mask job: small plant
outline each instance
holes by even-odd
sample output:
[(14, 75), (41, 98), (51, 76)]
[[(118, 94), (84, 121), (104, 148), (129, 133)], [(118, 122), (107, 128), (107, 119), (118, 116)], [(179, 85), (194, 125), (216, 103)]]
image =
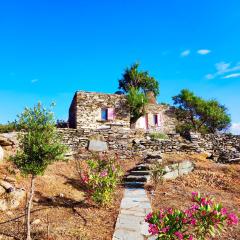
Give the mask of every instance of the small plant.
[(150, 138), (154, 140), (155, 140), (159, 139), (164, 140), (168, 139), (168, 136), (166, 134), (159, 132), (153, 132), (151, 133), (150, 134)]
[(149, 234), (157, 236), (157, 240), (173, 240), (177, 239), (181, 240), (183, 239), (194, 240), (192, 239), (202, 240), (211, 238), (215, 238), (216, 234), (221, 235), (221, 233), (225, 227), (238, 224), (238, 217), (234, 214), (227, 211), (221, 204), (215, 203), (212, 198), (206, 197), (202, 197), (200, 193), (192, 192), (192, 200), (194, 203), (192, 206), (184, 211), (179, 210), (170, 208), (166, 210), (161, 210), (157, 212), (148, 214), (145, 220), (149, 225)]
[(159, 182), (161, 182), (163, 178), (164, 172), (165, 174), (164, 168), (162, 164), (162, 163), (157, 162), (153, 164), (151, 168), (151, 178), (153, 181), (155, 185)]
[(81, 182), (86, 188), (89, 192), (93, 200), (97, 203), (101, 205), (108, 205), (112, 201), (113, 195), (115, 191), (117, 186), (120, 182), (123, 173), (120, 167), (116, 162), (115, 158), (111, 157), (110, 158), (106, 155), (100, 155), (93, 157), (93, 160), (88, 160), (84, 170), (82, 167), (80, 175), (81, 175)]

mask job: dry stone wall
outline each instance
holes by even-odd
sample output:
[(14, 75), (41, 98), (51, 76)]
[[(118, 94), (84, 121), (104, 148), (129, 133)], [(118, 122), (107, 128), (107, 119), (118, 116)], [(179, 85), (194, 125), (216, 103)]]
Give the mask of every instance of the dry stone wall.
[[(83, 149), (88, 149), (90, 139), (91, 140), (98, 140), (107, 143), (107, 148), (110, 152), (117, 153), (122, 158), (131, 158), (134, 156), (139, 156), (144, 157), (153, 152), (168, 153), (172, 152), (177, 153), (202, 153), (204, 152), (208, 154), (210, 158), (216, 161), (232, 163), (235, 162), (240, 162), (240, 136), (237, 136), (225, 134), (210, 134), (202, 136), (198, 134), (191, 134), (189, 141), (177, 134), (169, 134), (167, 139), (162, 140), (160, 139), (151, 139), (150, 134), (143, 131), (144, 130), (123, 129), (125, 128), (120, 129), (116, 127), (105, 129), (69, 129), (71, 128), (58, 129), (59, 133), (63, 139), (63, 143), (70, 147), (69, 157)], [(18, 145), (16, 137), (16, 133), (10, 133), (8, 134), (0, 134), (0, 145), (3, 149), (6, 156), (15, 151)]]
[(123, 158), (130, 158), (133, 156), (143, 156), (143, 157), (152, 152), (171, 153), (171, 152), (178, 153), (207, 153), (209, 157), (216, 161), (227, 162), (236, 161), (240, 160), (240, 136), (236, 136), (223, 134), (219, 135), (211, 134), (203, 136), (192, 134), (192, 138), (188, 140), (177, 134), (169, 134), (167, 139), (162, 140), (160, 139), (151, 139), (148, 133), (143, 132), (145, 131), (129, 130), (122, 130), (111, 128), (113, 129), (101, 129), (97, 130), (81, 129), (76, 130), (70, 129), (60, 129), (59, 131), (63, 137), (66, 144), (75, 152), (79, 149), (83, 149), (88, 148), (89, 140), (95, 139), (107, 142), (109, 151), (112, 151), (119, 154)]

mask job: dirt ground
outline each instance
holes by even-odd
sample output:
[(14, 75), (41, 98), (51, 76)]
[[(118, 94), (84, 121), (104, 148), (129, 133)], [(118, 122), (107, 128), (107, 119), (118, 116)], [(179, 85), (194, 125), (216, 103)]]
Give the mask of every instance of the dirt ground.
[[(240, 164), (231, 165), (225, 164), (218, 164), (206, 159), (206, 155), (169, 154), (165, 154), (163, 158), (165, 162), (172, 163), (187, 160), (193, 161), (195, 165), (195, 169), (191, 174), (178, 178), (175, 180), (167, 181), (157, 184), (154, 194), (150, 194), (153, 210), (169, 208), (177, 208), (184, 209), (191, 205), (191, 192), (196, 191), (213, 196), (217, 202), (221, 202), (226, 208), (235, 213), (240, 217)], [(235, 240), (240, 239), (240, 226), (238, 225), (237, 227), (228, 229), (228, 231), (224, 233), (224, 237), (216, 237), (215, 239)], [(152, 190), (152, 186), (148, 186), (148, 190)]]
[[(36, 182), (36, 191), (34, 199), (32, 218), (32, 237), (36, 240), (44, 239), (55, 240), (88, 240), (92, 239), (101, 240), (110, 240), (112, 237), (116, 220), (118, 215), (120, 203), (122, 196), (123, 190), (121, 186), (117, 189), (114, 200), (111, 206), (107, 207), (99, 207), (95, 204), (85, 195), (83, 190), (79, 184), (79, 173), (78, 175), (75, 159), (67, 162), (58, 162), (50, 166), (47, 170), (44, 176), (37, 177)], [(0, 239), (8, 240), (13, 239), (24, 239), (24, 216), (23, 218), (25, 203), (21, 203), (23, 204), (16, 210), (9, 211), (4, 213), (0, 213)], [(0, 178), (7, 176), (16, 179), (16, 186), (23, 187), (27, 190), (29, 187), (29, 181), (21, 176), (9, 163), (0, 166)], [(132, 161), (126, 160), (121, 160), (121, 166), (125, 171), (135, 166), (138, 159)], [(8, 221), (12, 219), (16, 219), (13, 221)]]

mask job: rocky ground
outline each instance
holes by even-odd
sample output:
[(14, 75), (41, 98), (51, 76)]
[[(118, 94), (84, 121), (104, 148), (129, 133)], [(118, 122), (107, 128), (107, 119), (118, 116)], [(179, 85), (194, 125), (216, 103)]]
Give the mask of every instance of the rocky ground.
[[(36, 187), (32, 217), (33, 235), (33, 239), (82, 240), (94, 239), (103, 240), (112, 239), (116, 220), (119, 212), (119, 207), (123, 192), (121, 187), (117, 190), (113, 204), (107, 208), (99, 207), (92, 202), (84, 193), (79, 184), (79, 177), (76, 165), (76, 161), (72, 160), (66, 162), (58, 162), (49, 167), (45, 175), (37, 178)], [(232, 211), (239, 214), (240, 204), (240, 164), (218, 164), (212, 161), (206, 159), (205, 155), (173, 154), (163, 154), (163, 159), (165, 163), (171, 164), (185, 160), (190, 160), (195, 164), (195, 168), (193, 172), (187, 175), (178, 178), (174, 180), (170, 180), (157, 184), (154, 194), (151, 194), (154, 188), (151, 184), (147, 186), (153, 209), (166, 208), (170, 207), (177, 208), (184, 208), (190, 204), (191, 191), (199, 191), (202, 193), (210, 194)], [(10, 209), (0, 213), (0, 239), (6, 240), (15, 239), (24, 239), (23, 233), (24, 231), (24, 211), (25, 201), (24, 198), (20, 205), (16, 210)], [(29, 185), (29, 181), (21, 176), (17, 170), (9, 163), (6, 162), (0, 165), (0, 179), (9, 181), (16, 188), (24, 188), (27, 192)], [(222, 238), (215, 239), (240, 239), (240, 228), (229, 229)], [(121, 160), (121, 164), (125, 171), (133, 168), (139, 161), (137, 158), (132, 160)]]
[[(116, 193), (114, 201), (112, 205), (108, 207), (100, 207), (93, 203), (84, 193), (79, 184), (79, 177), (76, 166), (76, 161), (72, 160), (66, 162), (59, 162), (54, 164), (48, 168), (45, 175), (36, 179), (36, 192), (34, 202), (32, 217), (33, 234), (33, 239), (76, 240), (80, 239), (83, 240), (93, 239), (104, 240), (112, 239), (116, 220), (119, 212), (119, 207), (123, 191), (122, 187), (119, 187)], [(11, 210), (0, 212), (0, 239), (8, 240), (13, 239), (24, 239), (24, 220), (23, 216), (24, 212), (25, 200), (23, 200), (20, 206), (15, 210)], [(14, 182), (14, 186), (24, 188), (28, 190), (29, 184), (28, 180), (22, 177), (10, 163), (0, 164), (0, 179), (11, 178)], [(121, 159), (121, 165), (124, 170), (128, 170), (134, 166), (138, 160), (136, 159), (130, 163)]]
[[(215, 198), (219, 202), (223, 203), (223, 205), (231, 211), (235, 213), (240, 217), (240, 164), (218, 164), (206, 159), (206, 155), (164, 154), (163, 159), (169, 163), (180, 162), (187, 159), (192, 161), (195, 165), (195, 170), (189, 174), (170, 181), (165, 181), (156, 185), (156, 189), (151, 185), (147, 186), (151, 200), (152, 206), (154, 210), (168, 208), (179, 208), (184, 209), (191, 204), (191, 192), (198, 191), (204, 194), (209, 194)], [(228, 229), (225, 233), (223, 237), (216, 237), (216, 239), (236, 240), (240, 238), (240, 226)]]

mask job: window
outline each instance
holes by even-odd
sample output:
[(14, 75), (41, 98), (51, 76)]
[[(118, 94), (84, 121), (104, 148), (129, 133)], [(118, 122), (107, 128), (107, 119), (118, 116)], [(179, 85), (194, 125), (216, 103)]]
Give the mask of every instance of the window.
[(153, 121), (155, 126), (158, 126), (158, 116), (159, 115), (155, 114), (153, 116)]
[(115, 118), (115, 109), (113, 108), (101, 108), (101, 120), (103, 121), (114, 120)]
[(101, 111), (101, 120), (106, 121), (108, 120), (108, 109), (106, 108), (102, 108)]

